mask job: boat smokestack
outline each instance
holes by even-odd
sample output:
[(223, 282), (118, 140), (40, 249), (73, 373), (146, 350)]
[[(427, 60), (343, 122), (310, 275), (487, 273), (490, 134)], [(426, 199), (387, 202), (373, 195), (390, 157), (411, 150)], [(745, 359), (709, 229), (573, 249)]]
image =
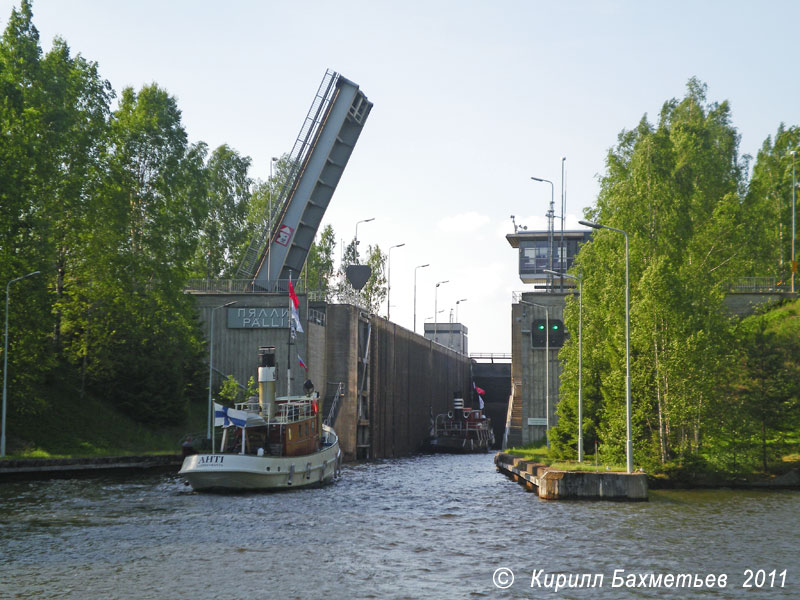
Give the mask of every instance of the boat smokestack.
[(275, 347), (260, 347), (258, 352), (259, 358), (258, 378), (259, 394), (259, 403), (261, 412), (268, 420), (273, 418), (275, 414), (276, 380), (277, 369), (275, 355)]
[(453, 392), (453, 411), (456, 418), (459, 419), (463, 417), (464, 401), (461, 396), (460, 392)]

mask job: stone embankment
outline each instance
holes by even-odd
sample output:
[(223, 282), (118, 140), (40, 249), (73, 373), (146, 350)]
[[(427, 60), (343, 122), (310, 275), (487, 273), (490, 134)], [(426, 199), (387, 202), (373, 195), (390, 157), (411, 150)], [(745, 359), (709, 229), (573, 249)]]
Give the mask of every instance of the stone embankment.
[(647, 476), (643, 473), (596, 472), (584, 471), (564, 471), (554, 470), (547, 466), (502, 452), (495, 456), (495, 463), (498, 471), (523, 484), (530, 490), (538, 493), (539, 498), (551, 500), (576, 499), (647, 501), (648, 497), (648, 487)]
[(115, 472), (132, 472), (157, 469), (167, 470), (180, 468), (183, 458), (179, 455), (152, 455), (144, 456), (106, 457), (58, 459), (17, 459), (0, 461), (0, 481), (12, 479), (41, 479), (101, 474)]

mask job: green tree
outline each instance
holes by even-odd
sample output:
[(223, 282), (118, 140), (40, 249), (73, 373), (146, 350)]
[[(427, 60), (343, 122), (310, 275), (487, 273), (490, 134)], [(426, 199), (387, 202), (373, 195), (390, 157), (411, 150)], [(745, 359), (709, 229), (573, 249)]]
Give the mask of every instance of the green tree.
[(250, 209), (251, 189), (252, 181), (247, 175), (251, 162), (250, 158), (241, 156), (227, 145), (222, 145), (213, 152), (205, 168), (205, 177), (208, 200), (207, 216), (202, 226), (192, 271), (197, 276), (210, 279), (235, 277), (242, 248), (248, 241), (247, 215)]
[(360, 306), (372, 312), (377, 312), (381, 304), (386, 299), (386, 277), (385, 273), (386, 255), (381, 251), (379, 246), (369, 246), (367, 252), (367, 264), (371, 269), (371, 275), (364, 287), (359, 291), (355, 290), (348, 281), (346, 276), (347, 266), (362, 264), (356, 244), (355, 238), (345, 249), (343, 258), (340, 264), (337, 276), (337, 283), (335, 289), (335, 297), (339, 302), (350, 303)]
[(796, 358), (800, 355), (800, 345), (795, 338), (781, 340), (775, 332), (769, 329), (763, 316), (746, 325), (743, 362), (739, 378), (743, 403), (742, 413), (756, 425), (761, 466), (767, 473), (771, 439), (779, 443), (774, 446), (780, 449), (780, 441), (799, 424), (797, 416), (800, 368)]
[(791, 219), (792, 209), (793, 159), (795, 168), (795, 177), (800, 176), (800, 156), (791, 156), (800, 149), (800, 128), (781, 124), (774, 137), (768, 137), (758, 153), (746, 197), (746, 204), (749, 208), (750, 217), (749, 226), (754, 244), (752, 270), (742, 275), (768, 276), (778, 277), (784, 284), (790, 279), (791, 259)]
[(305, 279), (308, 283), (308, 288), (319, 292), (322, 299), (326, 301), (330, 299), (334, 283), (333, 279), (335, 274), (333, 254), (336, 246), (336, 237), (332, 227), (329, 223), (320, 233), (310, 249), (305, 266)]
[(192, 384), (201, 347), (194, 306), (182, 293), (190, 259), (194, 255), (199, 230), (207, 215), (207, 198), (203, 182), (204, 145), (189, 146), (175, 99), (153, 84), (136, 93), (131, 88), (124, 90), (110, 126), (106, 178), (91, 219), (95, 225), (87, 252), (87, 285), (81, 288), (76, 315), (85, 315), (79, 324), (87, 341), (80, 347), (89, 357), (83, 361), (89, 388), (114, 397), (121, 408), (137, 418), (180, 420), (187, 410), (187, 390)]
[(377, 313), (385, 300), (387, 295), (386, 262), (387, 258), (386, 254), (382, 252), (379, 245), (368, 247), (367, 262), (371, 269), (371, 275), (361, 292), (364, 303), (370, 312)]
[(228, 375), (221, 385), (218, 393), (218, 397), (229, 406), (232, 406), (239, 401), (240, 396), (242, 393), (242, 387), (233, 375)]
[(45, 216), (42, 204), (42, 194), (37, 175), (45, 163), (42, 152), (42, 135), (44, 127), (41, 111), (40, 89), (41, 51), (38, 32), (33, 23), (30, 2), (23, 1), (19, 10), (13, 8), (0, 44), (0, 275), (3, 286), (10, 280), (36, 270), (43, 271), (43, 276), (12, 285), (9, 310), (8, 409), (11, 416), (20, 410), (31, 411), (36, 405), (31, 399), (36, 383), (51, 366), (47, 345), (43, 342), (52, 324), (48, 309), (46, 282), (50, 272), (47, 266), (48, 253), (44, 247), (48, 236), (43, 227)]
[[(102, 169), (99, 150), (106, 132), (110, 101), (113, 96), (110, 85), (99, 77), (97, 66), (78, 56), (72, 57), (66, 42), (57, 37), (50, 52), (43, 59), (30, 2), (23, 0), (19, 10), (13, 9), (0, 46), (0, 151), (0, 254), (0, 276), (7, 280), (34, 269), (43, 272), (36, 286), (28, 285), (24, 303), (15, 303), (12, 308), (18, 318), (9, 317), (13, 323), (26, 322), (26, 327), (17, 333), (13, 364), (12, 394), (33, 394), (33, 381), (42, 380), (43, 373), (53, 365), (53, 347), (46, 348), (44, 331), (50, 329), (56, 352), (61, 350), (62, 313), (68, 303), (68, 281), (75, 279), (80, 268), (87, 231), (87, 208), (92, 201)], [(23, 406), (30, 407), (35, 403), (27, 401)], [(20, 385), (26, 377), (29, 385)]]
[(96, 64), (89, 63), (79, 56), (73, 59), (65, 42), (56, 38), (52, 49), (44, 59), (41, 70), (47, 106), (47, 172), (41, 174), (46, 187), (44, 194), (50, 238), (48, 250), (52, 253), (55, 270), (54, 342), (60, 347), (62, 312), (70, 301), (68, 286), (80, 274), (87, 237), (91, 232), (87, 225), (91, 204), (96, 198), (103, 174), (102, 150), (107, 131), (112, 93), (109, 83), (99, 77)]
[[(705, 86), (693, 78), (688, 84), (686, 98), (665, 102), (655, 126), (643, 118), (634, 130), (621, 132), (617, 146), (609, 152), (597, 204), (586, 215), (592, 220), (628, 232), (630, 246), (632, 413), (636, 460), (648, 464), (698, 456), (704, 444), (706, 416), (718, 409), (719, 397), (715, 392), (722, 384), (733, 356), (726, 349), (731, 330), (722, 307), (726, 282), (752, 257), (746, 225), (748, 213), (740, 200), (745, 170), (738, 160), (738, 134), (731, 124), (728, 103), (707, 103)], [(584, 276), (584, 379), (598, 384), (588, 390), (587, 416), (607, 453), (621, 461), (625, 451), (625, 405), (624, 238), (615, 232), (600, 230), (580, 252), (575, 266)], [(575, 416), (576, 380), (564, 377), (555, 446), (564, 452), (576, 429)], [(570, 341), (560, 353), (569, 373), (575, 369), (577, 344)], [(567, 329), (577, 331), (577, 303), (570, 303), (565, 314)]]
[[(247, 234), (236, 259), (236, 264), (240, 265), (247, 249), (251, 243), (263, 243), (268, 247), (270, 228), (273, 232), (281, 219), (285, 205), (285, 200), (289, 192), (290, 181), (294, 167), (287, 154), (283, 154), (274, 164), (271, 176), (267, 181), (258, 180), (254, 183), (246, 219)], [(258, 252), (264, 249), (258, 247)]]

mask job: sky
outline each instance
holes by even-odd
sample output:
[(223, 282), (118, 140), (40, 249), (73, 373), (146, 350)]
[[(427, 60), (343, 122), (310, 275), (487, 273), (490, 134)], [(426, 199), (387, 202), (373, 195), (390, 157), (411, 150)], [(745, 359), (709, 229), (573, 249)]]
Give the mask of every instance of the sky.
[[(95, 62), (116, 91), (156, 83), (176, 97), (190, 141), (205, 141), (212, 149), (224, 143), (252, 159), (251, 177), (267, 179), (270, 158), (290, 151), (326, 69), (332, 69), (358, 84), (374, 106), (324, 218), (340, 239), (353, 240), (357, 221), (375, 219), (358, 227), (359, 247), (404, 245), (390, 251), (391, 321), (413, 328), (415, 272), (417, 331), (439, 311), (438, 322), (447, 322), (458, 305), (458, 319), (468, 328), (470, 353), (510, 353), (512, 292), (528, 290), (517, 275), (517, 254), (504, 237), (513, 230), (510, 214), (530, 230), (545, 229), (552, 188), (529, 178), (534, 175), (554, 182), (556, 212), (560, 211), (562, 160), (565, 156), (566, 229), (577, 229), (585, 208), (594, 205), (607, 154), (621, 131), (634, 128), (644, 116), (654, 123), (664, 102), (684, 96), (689, 78), (696, 77), (707, 85), (709, 102), (730, 101), (733, 124), (741, 134), (740, 153), (754, 155), (780, 124), (800, 125), (800, 80), (796, 72), (796, 27), (800, 20), (800, 2), (715, 0), (519, 1), (351, 0), (347, 2), (247, 0), (208, 1), (198, 0), (33, 0), (34, 21), (46, 52), (56, 35), (66, 40), (73, 52)], [(0, 24), (4, 29), (15, 1), (0, 0)]]

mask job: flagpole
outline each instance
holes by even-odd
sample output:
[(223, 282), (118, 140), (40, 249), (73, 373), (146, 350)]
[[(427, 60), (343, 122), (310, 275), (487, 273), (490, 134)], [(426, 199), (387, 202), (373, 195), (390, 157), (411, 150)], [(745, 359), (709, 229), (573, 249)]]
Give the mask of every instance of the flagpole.
[[(292, 335), (294, 326), (293, 313), (294, 307), (293, 300), (290, 293), (288, 294), (289, 304), (289, 311), (288, 315), (289, 327), (289, 336), (287, 350), (287, 396), (291, 396), (291, 349), (293, 336)], [(291, 270), (289, 270), (289, 290), (291, 290), (291, 279), (292, 275)]]

